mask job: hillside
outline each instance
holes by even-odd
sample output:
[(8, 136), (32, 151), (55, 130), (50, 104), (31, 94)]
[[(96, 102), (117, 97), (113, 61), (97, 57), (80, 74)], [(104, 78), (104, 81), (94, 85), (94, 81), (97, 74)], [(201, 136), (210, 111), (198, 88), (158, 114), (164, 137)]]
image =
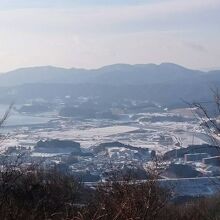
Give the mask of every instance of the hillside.
[(99, 97), (104, 100), (111, 102), (115, 100), (126, 99), (149, 100), (158, 102), (162, 104), (173, 105), (181, 105), (183, 99), (189, 101), (207, 101), (211, 96), (210, 88), (215, 87), (220, 85), (220, 71), (216, 71), (204, 72), (196, 70), (191, 70), (175, 64), (168, 63), (164, 63), (159, 65), (151, 64), (139, 64), (135, 65), (121, 64), (112, 65), (93, 70), (79, 69), (67, 69), (48, 66), (44, 67), (23, 68), (6, 73), (0, 75), (0, 102), (7, 102), (14, 101), (23, 102), (28, 99), (40, 98), (47, 99), (61, 98), (62, 100), (66, 95), (75, 98), (82, 96)]
[[(31, 83), (92, 83), (116, 85), (139, 85), (157, 83), (163, 83), (179, 81), (186, 81), (194, 79), (198, 79), (202, 80), (205, 74), (204, 72), (187, 69), (181, 66), (174, 64), (168, 63), (164, 63), (159, 65), (151, 64), (139, 64), (135, 65), (121, 64), (117, 64), (103, 67), (95, 70), (77, 69), (74, 68), (70, 69), (61, 68), (49, 66), (41, 67), (34, 67), (18, 69), (10, 72), (5, 73), (0, 75), (0, 86), (13, 86)], [(217, 70), (212, 72), (213, 77), (219, 76)]]

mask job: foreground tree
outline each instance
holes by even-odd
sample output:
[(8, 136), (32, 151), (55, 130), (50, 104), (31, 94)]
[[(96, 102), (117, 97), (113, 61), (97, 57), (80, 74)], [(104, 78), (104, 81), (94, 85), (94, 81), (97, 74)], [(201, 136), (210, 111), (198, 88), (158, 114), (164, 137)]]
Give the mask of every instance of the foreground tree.
[(155, 219), (159, 216), (162, 211), (167, 204), (171, 197), (171, 191), (160, 187), (156, 179), (152, 178), (148, 180), (143, 182), (129, 179), (127, 175), (124, 179), (121, 175), (121, 181), (118, 181), (118, 176), (116, 181), (113, 180), (105, 183), (100, 183), (97, 187), (90, 202), (83, 210), (77, 219), (83, 220), (87, 220), (91, 219), (96, 220), (100, 219), (105, 220), (112, 219), (116, 220), (139, 219), (144, 219), (148, 220)]
[(190, 107), (194, 108), (194, 114), (196, 118), (200, 121), (201, 125), (206, 133), (209, 137), (213, 144), (220, 146), (220, 94), (218, 89), (212, 89), (213, 98), (212, 101), (202, 102), (194, 102), (190, 105), (189, 103)]
[(10, 219), (14, 220), (23, 219), (61, 219), (70, 216), (74, 216), (75, 209), (74, 208), (74, 203), (78, 201), (80, 197), (81, 185), (75, 180), (72, 177), (60, 174), (54, 170), (49, 171), (37, 170), (22, 170), (17, 167), (16, 169), (12, 168), (8, 168), (0, 173), (0, 219)]

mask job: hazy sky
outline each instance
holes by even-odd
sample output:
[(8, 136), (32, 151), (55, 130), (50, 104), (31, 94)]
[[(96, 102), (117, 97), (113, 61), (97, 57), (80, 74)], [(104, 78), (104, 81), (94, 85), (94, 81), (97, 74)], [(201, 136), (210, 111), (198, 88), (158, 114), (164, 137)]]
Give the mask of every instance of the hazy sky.
[(66, 67), (77, 67), (94, 68), (115, 63), (151, 63), (172, 62), (193, 68), (207, 68), (220, 67), (220, 0), (106, 0), (11, 0), (0, 0), (0, 72), (26, 66), (51, 65)]

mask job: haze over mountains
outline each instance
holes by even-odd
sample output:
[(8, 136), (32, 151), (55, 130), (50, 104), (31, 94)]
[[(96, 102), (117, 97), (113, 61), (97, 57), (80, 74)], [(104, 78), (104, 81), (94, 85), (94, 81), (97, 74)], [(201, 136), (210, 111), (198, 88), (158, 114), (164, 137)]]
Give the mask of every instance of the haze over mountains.
[(44, 67), (38, 67), (24, 68), (5, 73), (0, 75), (0, 81), (1, 93), (0, 100), (9, 100), (13, 99), (18, 100), (36, 98), (44, 98), (48, 99), (56, 97), (64, 97), (68, 95), (72, 97), (85, 96), (98, 96), (110, 101), (121, 98), (145, 99), (158, 102), (162, 104), (172, 105), (178, 103), (182, 103), (181, 98), (188, 101), (197, 100), (197, 101), (210, 99), (210, 88), (220, 85), (220, 71), (212, 71), (206, 72), (188, 69), (178, 65), (170, 63), (163, 63), (159, 65), (151, 64), (139, 64), (135, 65), (121, 64), (112, 65), (93, 70), (79, 69), (74, 68), (70, 69), (60, 68), (50, 66)]
[(159, 65), (153, 64), (139, 64), (135, 65), (123, 64), (116, 64), (107, 66), (97, 69), (91, 70), (71, 68), (73, 69), (69, 69), (61, 68), (50, 66), (23, 68), (8, 72), (0, 75), (0, 86), (13, 86), (25, 84), (30, 83), (71, 83), (75, 84), (80, 83), (93, 83), (115, 85), (139, 85), (157, 83), (163, 83), (183, 81), (194, 80), (204, 81), (205, 80), (211, 81), (220, 78), (220, 71), (215, 71), (203, 72), (198, 70), (194, 70), (188, 69), (178, 65), (170, 63), (163, 63)]

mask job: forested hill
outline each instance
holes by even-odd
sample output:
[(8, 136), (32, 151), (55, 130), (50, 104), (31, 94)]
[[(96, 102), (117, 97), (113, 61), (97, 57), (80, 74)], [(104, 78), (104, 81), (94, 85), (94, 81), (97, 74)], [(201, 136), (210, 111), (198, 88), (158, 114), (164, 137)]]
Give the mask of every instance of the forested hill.
[(151, 64), (140, 64), (134, 65), (122, 64), (118, 64), (107, 66), (97, 69), (90, 70), (73, 68), (71, 69), (58, 68), (49, 66), (45, 67), (39, 67), (23, 68), (6, 73), (0, 74), (0, 91), (1, 89), (0, 101), (6, 99), (11, 100), (11, 99), (44, 98), (62, 97), (68, 95), (75, 97), (82, 96), (99, 96), (107, 100), (111, 101), (115, 99), (125, 98), (146, 99), (163, 103), (168, 103), (172, 104), (179, 103), (184, 99), (189, 101), (194, 100), (207, 100), (210, 96), (210, 89), (220, 85), (220, 70), (205, 72), (197, 70), (193, 70), (171, 63), (164, 63), (159, 65)]

